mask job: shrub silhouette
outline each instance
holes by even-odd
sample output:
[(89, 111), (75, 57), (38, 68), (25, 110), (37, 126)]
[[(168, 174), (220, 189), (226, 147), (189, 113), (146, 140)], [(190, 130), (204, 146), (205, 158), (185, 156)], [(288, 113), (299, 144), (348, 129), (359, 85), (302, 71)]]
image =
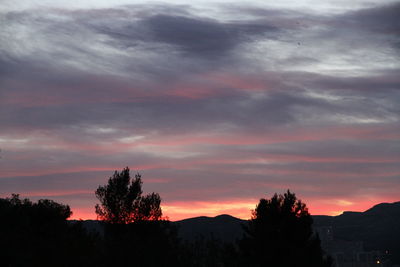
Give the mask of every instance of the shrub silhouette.
[(131, 179), (130, 174), (130, 169), (127, 167), (120, 172), (116, 171), (109, 179), (107, 185), (99, 186), (95, 193), (100, 203), (95, 206), (96, 213), (100, 219), (108, 223), (121, 224), (125, 224), (139, 221), (156, 220), (161, 219), (162, 211), (160, 206), (161, 200), (160, 196), (156, 192), (142, 197), (142, 183), (140, 174), (136, 174), (134, 179)]
[(312, 226), (312, 219), (305, 204), (296, 198), (295, 194), (288, 191), (283, 195), (279, 195), (275, 194), (271, 199), (261, 199), (253, 212), (251, 220), (245, 230), (246, 235), (240, 242), (241, 253), (244, 261), (244, 265), (255, 266), (289, 267), (304, 266), (312, 267), (329, 266), (330, 260), (325, 259), (320, 244), (319, 237), (313, 233)]

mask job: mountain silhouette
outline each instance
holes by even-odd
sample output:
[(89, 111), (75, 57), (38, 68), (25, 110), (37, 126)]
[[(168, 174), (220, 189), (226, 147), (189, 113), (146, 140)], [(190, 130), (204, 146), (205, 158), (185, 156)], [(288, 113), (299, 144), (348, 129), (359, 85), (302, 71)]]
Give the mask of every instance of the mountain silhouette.
[(204, 216), (191, 218), (175, 222), (175, 224), (179, 226), (179, 237), (185, 240), (191, 241), (199, 237), (208, 238), (212, 238), (220, 240), (226, 242), (233, 242), (237, 239), (242, 237), (243, 231), (242, 225), (247, 221), (225, 214), (214, 217), (208, 217)]
[(392, 260), (396, 263), (400, 263), (400, 202), (395, 202), (393, 203), (381, 203), (363, 212), (345, 212), (338, 216), (313, 216), (315, 228), (328, 226), (332, 227), (333, 234), (333, 238), (348, 241), (361, 241), (363, 244), (366, 251), (378, 250), (383, 252), (388, 251), (392, 256)]
[[(363, 212), (357, 212), (347, 211), (340, 215), (336, 216), (316, 215), (312, 216), (314, 221), (313, 225), (314, 229), (325, 227), (332, 229), (334, 239), (349, 241), (358, 241), (362, 242), (365, 250), (368, 251), (376, 250), (384, 252), (389, 251), (394, 263), (400, 264), (400, 202), (392, 203), (381, 203)], [(227, 243), (232, 243), (244, 236), (243, 225), (247, 225), (247, 221), (225, 214), (214, 217), (207, 217), (205, 216), (190, 218), (174, 222), (172, 223), (178, 226), (178, 234), (181, 239), (185, 241), (193, 241), (197, 238), (214, 239)], [(87, 230), (92, 231), (102, 232), (102, 226), (101, 222), (93, 220), (83, 221), (83, 223)]]

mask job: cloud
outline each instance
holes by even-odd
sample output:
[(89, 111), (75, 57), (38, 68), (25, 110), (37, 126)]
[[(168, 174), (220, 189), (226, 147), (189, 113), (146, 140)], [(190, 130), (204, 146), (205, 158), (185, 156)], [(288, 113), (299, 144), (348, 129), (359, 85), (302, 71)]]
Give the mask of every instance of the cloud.
[(0, 146), (2, 150), (0, 186), (2, 195), (21, 192), (36, 198), (51, 196), (86, 211), (80, 201), (86, 205), (93, 205), (95, 200), (90, 193), (115, 170), (128, 166), (143, 172), (146, 190), (159, 192), (169, 208), (187, 209), (178, 203), (200, 203), (199, 212), (210, 202), (241, 203), (290, 188), (302, 198), (318, 203), (318, 198), (335, 201), (331, 211), (339, 211), (342, 203), (372, 203), (373, 199), (392, 198), (398, 190), (399, 160), (399, 92), (397, 34), (398, 26), (393, 16), (399, 5), (385, 6), (373, 5), (363, 9), (340, 7), (339, 11), (320, 14), (306, 9), (297, 10), (266, 6), (220, 5), (207, 8), (195, 6), (158, 4), (154, 5), (132, 5), (95, 9), (31, 9), (23, 11), (1, 11), (3, 29), (0, 34)]

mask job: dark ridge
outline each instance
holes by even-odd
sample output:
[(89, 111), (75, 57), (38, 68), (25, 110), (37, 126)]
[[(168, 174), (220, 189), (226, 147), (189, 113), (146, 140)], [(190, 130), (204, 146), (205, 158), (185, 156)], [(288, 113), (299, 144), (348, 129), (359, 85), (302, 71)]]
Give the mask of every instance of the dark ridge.
[(389, 203), (382, 203), (378, 204), (367, 210), (363, 213), (372, 214), (383, 214), (388, 212), (392, 212), (395, 209), (397, 209), (399, 213), (400, 211), (400, 200), (399, 202)]
[(313, 216), (315, 228), (328, 226), (332, 228), (334, 239), (349, 241), (360, 241), (363, 243), (365, 251), (371, 251), (375, 250), (380, 251), (387, 251), (392, 254), (393, 262), (400, 263), (400, 202), (396, 202), (392, 203), (381, 203), (363, 212), (345, 212), (341, 215), (332, 217), (328, 216)]
[[(365, 251), (384, 251), (388, 250), (391, 253), (393, 262), (400, 263), (400, 201), (393, 203), (381, 203), (363, 212), (343, 212), (343, 214), (336, 216), (317, 215), (313, 216), (314, 223), (313, 225), (315, 229), (322, 227), (331, 227), (334, 239), (349, 241), (362, 241)], [(226, 243), (231, 243), (243, 237), (243, 225), (247, 225), (247, 221), (225, 214), (214, 217), (207, 217), (205, 216), (190, 218), (178, 221), (172, 223), (178, 227), (178, 233), (180, 238), (184, 241), (194, 241), (199, 238), (219, 240)], [(84, 227), (89, 231), (103, 233), (103, 227), (101, 222), (94, 220), (82, 221)]]
[(237, 239), (242, 237), (243, 233), (242, 225), (247, 221), (225, 214), (214, 217), (208, 217), (204, 216), (186, 219), (179, 221), (173, 223), (179, 227), (179, 237), (187, 241), (192, 241), (197, 238), (214, 239), (220, 240), (228, 243), (233, 242)]

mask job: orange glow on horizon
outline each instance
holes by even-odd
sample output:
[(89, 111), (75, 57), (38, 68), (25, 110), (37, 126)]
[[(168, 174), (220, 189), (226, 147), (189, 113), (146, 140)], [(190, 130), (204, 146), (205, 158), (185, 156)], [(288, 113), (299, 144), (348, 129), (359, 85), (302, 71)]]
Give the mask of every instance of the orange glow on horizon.
[[(223, 214), (227, 214), (238, 218), (246, 220), (251, 218), (251, 213), (255, 208), (258, 203), (259, 199), (247, 199), (245, 200), (219, 201), (211, 202), (194, 201), (176, 202), (167, 203), (162, 205), (163, 216), (169, 220), (173, 221), (177, 221), (190, 218), (202, 216), (213, 217)], [(386, 200), (382, 199), (366, 200), (359, 202), (355, 202), (355, 200), (336, 199), (325, 199), (310, 201), (303, 201), (307, 204), (310, 214), (315, 215), (321, 215), (336, 216), (341, 214), (345, 211), (363, 212), (380, 203), (387, 202), (393, 202), (398, 201), (398, 199)], [(68, 219), (80, 220), (78, 219), (89, 220), (97, 220), (94, 208), (77, 208), (73, 210), (73, 215)]]

